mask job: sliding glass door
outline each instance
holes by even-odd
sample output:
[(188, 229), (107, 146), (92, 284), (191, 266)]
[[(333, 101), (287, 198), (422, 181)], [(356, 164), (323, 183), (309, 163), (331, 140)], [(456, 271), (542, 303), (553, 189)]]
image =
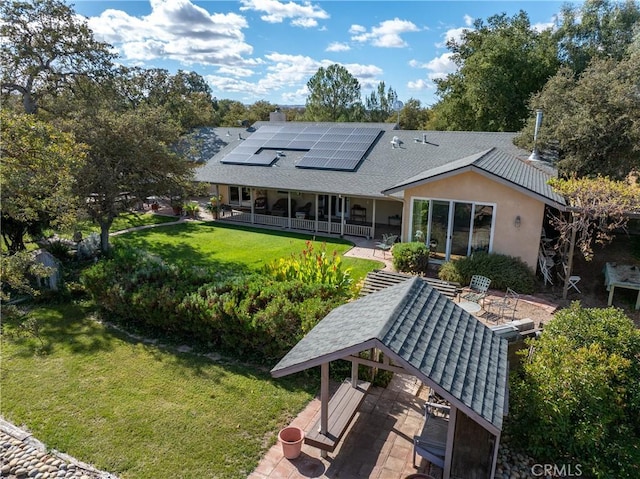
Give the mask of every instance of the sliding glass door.
[(471, 202), (460, 202), (451, 200), (429, 199), (418, 199), (414, 198), (412, 202), (412, 240), (424, 242), (430, 247), (432, 259), (442, 261), (467, 256), (476, 251), (491, 251), (494, 216), (494, 205)]

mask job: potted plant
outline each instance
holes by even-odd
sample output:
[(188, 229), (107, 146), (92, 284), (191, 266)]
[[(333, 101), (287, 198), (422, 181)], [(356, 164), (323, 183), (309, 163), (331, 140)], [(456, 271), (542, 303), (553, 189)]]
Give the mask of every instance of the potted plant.
[(184, 210), (189, 217), (195, 219), (199, 211), (199, 207), (197, 203), (195, 202), (188, 202), (184, 204)]
[(222, 200), (222, 195), (215, 195), (217, 196), (212, 196), (210, 199), (210, 203), (206, 206), (207, 210), (212, 214), (213, 219), (218, 219), (218, 215)]
[(280, 440), (285, 458), (290, 459), (296, 459), (301, 453), (302, 445), (304, 441), (304, 431), (298, 427), (290, 426), (281, 430), (278, 435), (279, 440)]

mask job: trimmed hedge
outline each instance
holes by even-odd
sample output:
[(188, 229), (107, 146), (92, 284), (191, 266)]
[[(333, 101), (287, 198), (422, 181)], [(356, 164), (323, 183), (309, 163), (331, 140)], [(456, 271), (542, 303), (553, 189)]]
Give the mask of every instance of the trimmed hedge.
[(321, 319), (337, 306), (346, 301), (347, 297), (333, 286), (303, 282), (298, 280), (279, 281), (261, 274), (232, 277), (196, 268), (168, 265), (158, 258), (147, 253), (133, 250), (117, 250), (112, 258), (96, 264), (83, 273), (82, 282), (96, 303), (111, 314), (111, 319), (127, 325), (163, 333), (173, 338), (202, 344), (243, 359), (270, 361), (281, 358)]
[(464, 285), (469, 285), (472, 275), (482, 275), (491, 279), (491, 288), (505, 291), (510, 288), (520, 293), (528, 294), (534, 292), (536, 281), (535, 275), (528, 265), (518, 258), (500, 254), (480, 252), (457, 260), (447, 262), (442, 265), (438, 273), (439, 278), (446, 281), (457, 282)]
[(394, 268), (400, 272), (407, 272), (417, 274), (427, 274), (429, 255), (429, 250), (424, 243), (416, 242), (409, 242), (407, 243), (396, 243), (393, 247), (392, 251), (393, 263)]

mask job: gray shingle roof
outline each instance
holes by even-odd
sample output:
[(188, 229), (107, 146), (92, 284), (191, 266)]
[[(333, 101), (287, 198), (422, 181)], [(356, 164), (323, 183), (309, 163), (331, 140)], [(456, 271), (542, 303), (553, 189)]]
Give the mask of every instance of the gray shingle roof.
[(494, 147), (486, 150), (452, 162), (427, 170), (385, 190), (384, 193), (391, 194), (404, 189), (410, 186), (414, 186), (437, 178), (441, 175), (458, 171), (477, 171), (486, 173), (505, 181), (513, 186), (541, 196), (558, 204), (564, 204), (564, 198), (554, 191), (547, 183), (550, 177), (547, 172), (514, 158), (509, 154)]
[[(557, 196), (548, 196), (546, 181), (552, 176), (523, 162), (531, 153), (513, 146), (514, 133), (421, 131), (393, 130), (393, 124), (377, 123), (316, 123), (321, 126), (350, 127), (359, 126), (381, 128), (383, 132), (355, 171), (331, 171), (295, 168), (296, 163), (305, 153), (300, 151), (288, 151), (270, 167), (223, 164), (219, 161), (231, 150), (242, 143), (235, 129), (231, 137), (225, 137), (228, 128), (210, 128), (210, 138), (220, 137), (227, 145), (209, 159), (196, 172), (196, 180), (210, 183), (243, 185), (258, 188), (290, 190), (304, 192), (339, 194), (368, 197), (384, 197), (383, 191), (404, 183), (407, 179), (421, 175), (439, 168), (451, 168), (446, 165), (483, 154), (492, 148), (503, 155), (495, 169), (489, 171), (495, 176), (506, 175), (509, 182), (517, 184), (538, 194), (548, 201), (557, 201)], [(252, 127), (258, 132), (261, 125), (274, 124), (269, 122), (258, 122)], [(239, 132), (244, 139), (249, 138), (252, 132), (245, 130)], [(391, 142), (396, 136), (401, 146), (393, 149)], [(423, 135), (427, 136), (427, 143), (422, 143)]]
[(428, 384), (434, 385), (445, 398), (466, 412), (485, 421), (485, 427), (490, 426), (497, 430), (501, 430), (504, 411), (507, 376), (507, 343), (479, 321), (419, 278), (413, 279), (371, 294), (335, 309), (321, 321), (272, 369), (272, 374), (277, 377), (286, 375), (361, 351), (374, 346), (383, 350), (395, 363), (400, 364)]

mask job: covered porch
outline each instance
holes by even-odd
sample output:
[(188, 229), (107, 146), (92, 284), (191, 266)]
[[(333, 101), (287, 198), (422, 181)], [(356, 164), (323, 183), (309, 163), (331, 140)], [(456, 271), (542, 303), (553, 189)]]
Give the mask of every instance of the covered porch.
[(214, 191), (216, 196), (222, 195), (223, 200), (219, 218), (224, 220), (260, 226), (274, 227), (323, 234), (362, 237), (369, 239), (379, 237), (384, 233), (391, 233), (400, 235), (402, 226), (402, 215), (403, 205), (401, 201), (378, 198), (349, 196), (345, 195), (264, 189), (229, 185), (216, 185)]

